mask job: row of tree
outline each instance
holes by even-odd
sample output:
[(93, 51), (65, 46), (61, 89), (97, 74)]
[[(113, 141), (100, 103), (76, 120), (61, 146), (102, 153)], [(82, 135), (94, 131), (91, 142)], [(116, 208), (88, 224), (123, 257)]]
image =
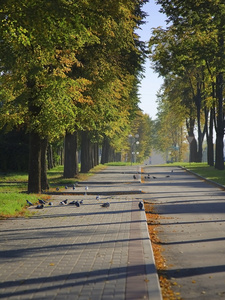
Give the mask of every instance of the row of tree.
[[(165, 78), (164, 84), (159, 95), (159, 120), (161, 120), (158, 133), (163, 127), (163, 121), (167, 118), (176, 122), (177, 131), (176, 132), (173, 147), (178, 143), (178, 136), (184, 136), (184, 131), (179, 130), (186, 124), (186, 130), (190, 144), (190, 161), (200, 162), (202, 159), (202, 145), (204, 137), (206, 137), (208, 154), (208, 161), (209, 165), (213, 166), (215, 156), (215, 167), (220, 170), (224, 170), (224, 147), (223, 143), (224, 133), (224, 81), (225, 59), (224, 38), (225, 40), (225, 7), (223, 1), (211, 0), (205, 1), (201, 0), (185, 1), (178, 0), (174, 1), (160, 0), (156, 2), (162, 6), (161, 11), (167, 15), (167, 29), (159, 28), (154, 29), (152, 36), (149, 43), (150, 55), (155, 71)], [(213, 137), (214, 130), (216, 133), (216, 150), (214, 156)], [(197, 141), (195, 137), (195, 129), (197, 126)]]
[[(86, 172), (97, 163), (98, 144), (102, 143), (103, 163), (107, 161), (107, 154), (111, 152), (106, 150), (108, 146), (120, 151), (131, 129), (132, 121), (140, 117), (143, 123), (151, 121), (138, 109), (138, 86), (146, 51), (145, 45), (134, 32), (141, 25), (145, 16), (141, 6), (149, 0), (126, 0), (118, 1), (110, 0), (106, 1), (96, 0), (75, 1), (65, 0), (50, 1), (42, 0), (26, 0), (22, 1), (8, 0), (1, 3), (0, 14), (0, 95), (1, 105), (0, 126), (4, 133), (14, 130), (22, 130), (29, 134), (29, 167), (28, 192), (39, 193), (48, 187), (46, 152), (49, 144), (64, 138), (65, 148), (64, 177), (74, 177), (78, 172), (77, 148), (81, 147), (81, 172)], [(147, 144), (143, 151), (147, 153), (149, 148)], [(144, 137), (143, 144), (147, 143), (148, 138)]]

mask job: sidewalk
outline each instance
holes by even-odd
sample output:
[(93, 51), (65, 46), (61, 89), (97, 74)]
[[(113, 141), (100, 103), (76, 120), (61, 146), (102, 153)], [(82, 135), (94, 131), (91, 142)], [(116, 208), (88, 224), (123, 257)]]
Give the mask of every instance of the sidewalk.
[(224, 234), (225, 230), (225, 194), (224, 189), (179, 168), (175, 167), (153, 167), (145, 167), (145, 172), (149, 172), (151, 179), (143, 185), (144, 197), (149, 197), (151, 202), (154, 207), (154, 212), (159, 214), (159, 224), (157, 229), (161, 247), (163, 248), (163, 255), (166, 261), (167, 269), (165, 272), (172, 284), (172, 288), (178, 299), (191, 300), (214, 300), (225, 299), (225, 238)]
[[(141, 179), (141, 175), (136, 173), (140, 171), (136, 166), (128, 167), (109, 167), (105, 170), (93, 176), (86, 182), (80, 183), (74, 192), (71, 188), (63, 190), (63, 195), (52, 195), (53, 206), (45, 206), (43, 210), (29, 209), (36, 212), (32, 218), (19, 218), (0, 221), (0, 299), (58, 299), (89, 300), (135, 300), (142, 299), (161, 300), (161, 295), (146, 223), (145, 212), (139, 210), (138, 204), (143, 198)], [(78, 207), (70, 205), (60, 205), (60, 201), (68, 199), (68, 203), (74, 200), (83, 200), (83, 204)], [(109, 208), (100, 207), (105, 202), (111, 203)], [(100, 195), (100, 200), (96, 200), (96, 195)], [(134, 173), (137, 178), (133, 178)]]

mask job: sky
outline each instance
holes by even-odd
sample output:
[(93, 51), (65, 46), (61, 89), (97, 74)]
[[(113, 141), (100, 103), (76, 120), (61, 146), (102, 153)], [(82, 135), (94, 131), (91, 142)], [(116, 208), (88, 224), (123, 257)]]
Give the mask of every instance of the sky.
[[(139, 96), (140, 100), (139, 107), (144, 111), (142, 112), (149, 115), (153, 121), (156, 119), (157, 110), (156, 95), (160, 88), (163, 82), (162, 78), (158, 77), (158, 74), (154, 72), (151, 68), (151, 64), (148, 58), (145, 64), (145, 78), (142, 79), (139, 90)], [(145, 11), (148, 15), (145, 20), (146, 24), (142, 25), (142, 30), (137, 31), (142, 41), (149, 41), (151, 34), (152, 28), (160, 26), (166, 27), (165, 20), (165, 15), (159, 12), (160, 6), (155, 4), (155, 1), (151, 0), (143, 6), (143, 11)]]

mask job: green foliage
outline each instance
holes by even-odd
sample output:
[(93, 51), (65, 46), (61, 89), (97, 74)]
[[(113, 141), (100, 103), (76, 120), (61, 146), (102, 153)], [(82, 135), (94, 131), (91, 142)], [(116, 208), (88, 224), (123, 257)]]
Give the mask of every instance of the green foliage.
[[(140, 25), (145, 14), (140, 10), (145, 1), (130, 1), (122, 2), (108, 1), (103, 3), (99, 0), (74, 2), (61, 0), (54, 3), (41, 0), (20, 2), (12, 0), (2, 4), (0, 11), (0, 31), (2, 38), (0, 47), (1, 71), (1, 90), (0, 97), (2, 102), (0, 122), (1, 127), (7, 126), (7, 131), (17, 126), (24, 126), (26, 130), (38, 132), (41, 137), (46, 137), (50, 140), (54, 140), (64, 135), (66, 131), (73, 131), (77, 128), (104, 131), (106, 126), (99, 126), (99, 124), (113, 121), (108, 127), (128, 122), (129, 112), (137, 103), (137, 99), (129, 97), (135, 79), (140, 73), (144, 55), (144, 46), (134, 34), (134, 29)], [(104, 120), (98, 116), (104, 116)]]

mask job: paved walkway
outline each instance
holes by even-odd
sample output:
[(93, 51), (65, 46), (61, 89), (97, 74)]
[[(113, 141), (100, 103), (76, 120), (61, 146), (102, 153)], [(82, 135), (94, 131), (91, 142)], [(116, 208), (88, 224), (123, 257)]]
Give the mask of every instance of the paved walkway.
[[(144, 211), (138, 210), (138, 202), (143, 199), (142, 187), (140, 174), (136, 174), (137, 178), (133, 180), (133, 175), (139, 171), (135, 165), (128, 167), (110, 167), (90, 178), (88, 182), (79, 184), (75, 191), (70, 188), (62, 190), (65, 194), (52, 196), (53, 206), (45, 206), (43, 210), (36, 210), (33, 206), (29, 209), (35, 212), (34, 216), (29, 218), (19, 218), (0, 221), (0, 299), (53, 299), (94, 300), (135, 300), (142, 299), (161, 300), (161, 295), (148, 233)], [(60, 205), (60, 201), (65, 199), (69, 202), (75, 200), (83, 200), (83, 204), (78, 207), (70, 205)], [(100, 207), (103, 202), (110, 202), (110, 208)], [(100, 200), (95, 199), (99, 193)]]
[(166, 260), (167, 269), (166, 273), (172, 283), (172, 287), (177, 296), (177, 299), (192, 300), (214, 300), (225, 299), (225, 191), (217, 186), (210, 184), (204, 180), (193, 175), (180, 168), (164, 167), (146, 167), (145, 172), (149, 171), (151, 179), (144, 185), (149, 187), (142, 187), (146, 192), (145, 197), (149, 194), (150, 200), (154, 207), (154, 211), (160, 215), (158, 230), (161, 245), (164, 250), (163, 255)]

